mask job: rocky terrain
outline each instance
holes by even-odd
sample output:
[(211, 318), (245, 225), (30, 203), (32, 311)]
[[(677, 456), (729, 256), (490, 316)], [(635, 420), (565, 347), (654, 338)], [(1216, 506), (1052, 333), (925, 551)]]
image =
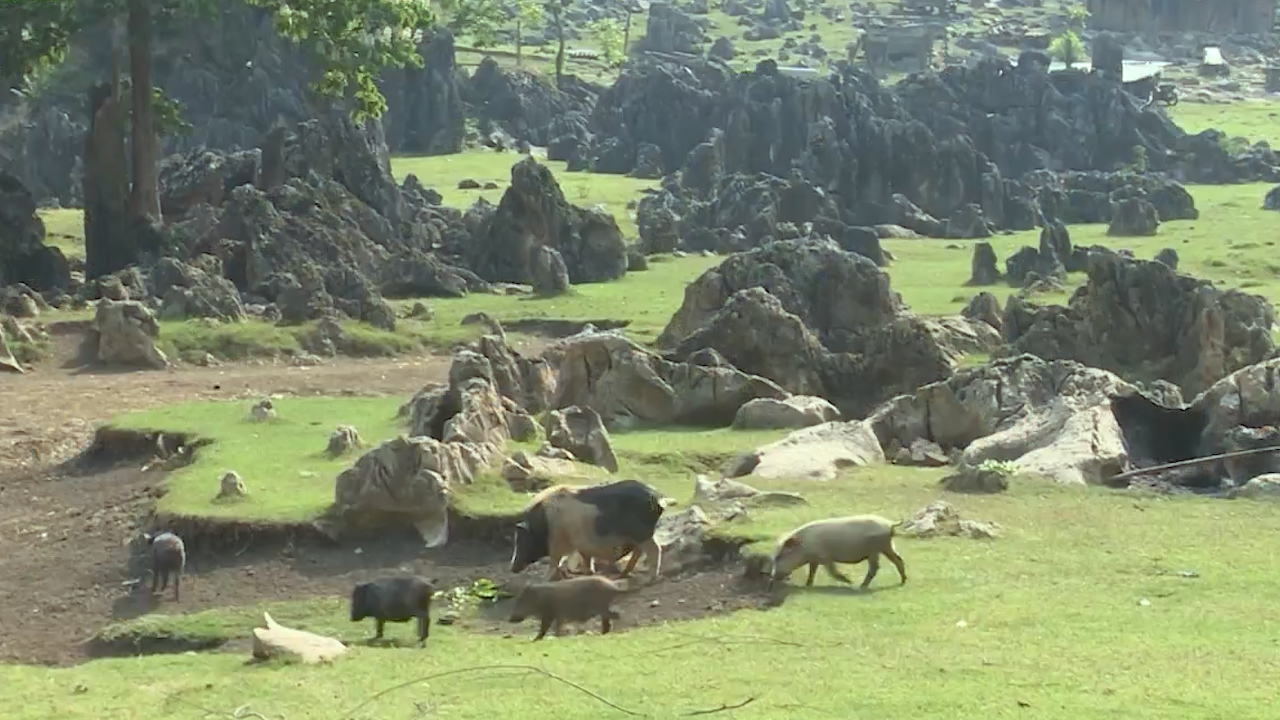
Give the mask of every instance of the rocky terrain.
[[(1280, 181), (1280, 158), (1264, 144), (1235, 148), (1214, 131), (1189, 135), (1156, 106), (1100, 73), (1049, 72), (1039, 34), (1012, 7), (960, 12), (956, 46), (973, 57), (888, 84), (815, 39), (801, 44), (784, 35), (815, 33), (813, 19), (885, 29), (868, 7), (782, 0), (729, 0), (713, 11), (737, 20), (749, 42), (781, 41), (783, 53), (735, 67), (731, 38), (714, 37), (707, 3), (653, 4), (643, 18), (646, 34), (608, 87), (569, 75), (559, 86), (486, 57), (470, 72), (459, 65), (458, 39), (443, 29), (422, 39), (424, 67), (386, 75), (387, 116), (358, 123), (342, 108), (312, 102), (302, 84), (306, 62), (251, 9), (236, 4), (213, 24), (168, 38), (157, 53), (158, 83), (183, 104), (191, 134), (167, 136), (160, 170), (162, 221), (139, 236), (128, 257), (91, 245), (96, 271), (49, 245), (40, 206), (82, 204), (84, 70), (107, 54), (105, 33), (90, 33), (58, 83), (23, 108), (0, 141), (0, 381), (11, 407), (0, 444), (0, 522), (53, 533), (56, 552), (21, 542), (0, 563), (0, 577), (40, 579), (30, 588), (2, 591), (0, 625), (21, 625), (19, 592), (31, 592), (43, 614), (0, 647), (2, 658), (59, 662), (80, 658), (79, 641), (106, 617), (131, 618), (148, 609), (116, 592), (139, 559), (119, 539), (143, 526), (178, 529), (200, 548), (203, 575), (226, 592), (196, 590), (195, 609), (342, 592), (361, 571), (343, 544), (374, 534), (364, 566), (444, 568), (451, 584), (502, 573), (512, 517), (460, 515), (455, 493), (492, 475), (519, 497), (568, 478), (609, 477), (622, 467), (609, 433), (667, 427), (787, 431), (694, 481), (694, 502), (664, 514), (658, 532), (667, 582), (626, 601), (656, 622), (773, 603), (730, 541), (706, 531), (769, 503), (806, 503), (799, 495), (756, 491), (749, 483), (782, 479), (836, 480), (845, 469), (887, 463), (948, 469), (947, 492), (1003, 492), (1013, 476), (1073, 485), (1124, 485), (1124, 471), (1274, 444), (1280, 412), (1273, 306), (1266, 298), (1180, 273), (1172, 246), (1148, 261), (1126, 251), (1072, 243), (1073, 225), (1106, 225), (1109, 237), (1150, 238), (1167, 222), (1201, 217), (1188, 185)], [(402, 436), (361, 440), (347, 425), (334, 431), (327, 454), (351, 457), (333, 480), (333, 505), (313, 522), (252, 525), (151, 513), (164, 484), (160, 471), (198, 451), (140, 431), (91, 430), (107, 414), (180, 400), (364, 392), (401, 397)], [(653, 344), (580, 322), (548, 342), (520, 347), (484, 312), (466, 318), (485, 332), (442, 357), (358, 363), (350, 322), (393, 334), (409, 312), (391, 301), (433, 298), (558, 298), (693, 253), (720, 257), (690, 283)], [(161, 350), (161, 320), (308, 328), (290, 368), (198, 368)], [(891, 283), (888, 241), (961, 242), (971, 270), (959, 315), (916, 313)], [(443, 155), (481, 146), (512, 159), (501, 200), (451, 208), (428, 178), (392, 177), (392, 154)], [(1159, 490), (1231, 497), (1273, 494), (1280, 485), (1268, 455), (1178, 468), (1155, 477)], [(659, 181), (634, 202), (639, 238), (627, 238), (612, 213), (569, 201), (549, 163), (578, 171)], [(932, 505), (903, 530), (948, 524), (950, 534), (993, 539), (999, 529), (956, 519)], [(1005, 232), (1039, 230), (1039, 242), (1000, 258), (988, 239)], [(93, 310), (63, 327), (79, 347), (34, 320), (46, 312)], [(573, 38), (590, 22), (625, 10), (571, 7)], [(82, 518), (97, 550), (82, 554), (66, 543)], [(53, 343), (62, 367), (30, 362), (27, 349)], [(821, 59), (822, 76), (799, 76), (782, 62)], [(230, 557), (243, 532), (264, 542)], [(246, 493), (231, 472), (222, 493)], [(57, 392), (78, 398), (44, 410)], [(267, 589), (252, 567), (277, 578)], [(269, 400), (249, 412), (271, 418)]]

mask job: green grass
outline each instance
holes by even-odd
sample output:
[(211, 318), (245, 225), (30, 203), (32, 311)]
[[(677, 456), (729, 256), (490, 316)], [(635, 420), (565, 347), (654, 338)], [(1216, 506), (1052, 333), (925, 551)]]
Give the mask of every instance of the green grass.
[[(887, 563), (869, 596), (857, 596), (820, 574), (816, 592), (795, 591), (783, 607), (766, 612), (748, 611), (689, 624), (656, 626), (603, 637), (593, 635), (530, 643), (527, 622), (513, 639), (467, 634), (457, 627), (435, 627), (427, 650), (355, 647), (338, 667), (245, 666), (243, 655), (223, 653), (101, 660), (71, 669), (0, 667), (0, 699), (12, 719), (194, 717), (246, 708), (273, 718), (408, 718), (428, 707), (431, 713), (465, 720), (510, 717), (571, 719), (621, 716), (560, 682), (502, 673), (459, 675), (395, 691), (349, 715), (374, 693), (422, 676), (491, 664), (530, 664), (571, 680), (647, 717), (665, 717), (756, 698), (750, 706), (727, 716), (764, 718), (907, 717), (927, 720), (959, 717), (1114, 718), (1270, 718), (1276, 660), (1271, 615), (1280, 577), (1270, 570), (1280, 519), (1266, 503), (1158, 498), (1131, 493), (1056, 487), (1026, 480), (1004, 495), (947, 498), (967, 517), (1001, 523), (1007, 535), (992, 542), (951, 539), (898, 541), (911, 581), (901, 589)], [(758, 511), (741, 531), (764, 537), (806, 519), (854, 510), (901, 516), (937, 497), (936, 471), (882, 468), (855, 472), (838, 482), (799, 486), (813, 504), (801, 509)], [(145, 618), (143, 631), (245, 639), (263, 607)], [(358, 641), (368, 629), (344, 622), (341, 598), (264, 605), (278, 620)], [(1220, 537), (1224, 527), (1234, 527), (1229, 554), (1218, 543), (1196, 540)], [(390, 637), (408, 635), (393, 625)]]
[(83, 218), (83, 211), (79, 209), (61, 209), (39, 210), (38, 214), (44, 223), (46, 230), (46, 244), (59, 248), (68, 259), (75, 258), (83, 261), (85, 256)]
[[(171, 405), (118, 417), (111, 422), (119, 427), (190, 432), (217, 442), (200, 450), (195, 463), (170, 474), (165, 481), (167, 492), (158, 504), (157, 511), (177, 515), (255, 521), (306, 521), (318, 517), (333, 500), (334, 478), (358, 457), (359, 450), (339, 460), (323, 455), (329, 435), (338, 424), (354, 425), (369, 448), (408, 429), (394, 417), (407, 398), (306, 397), (274, 400), (278, 417), (264, 422), (249, 420), (249, 407), (257, 400), (203, 401)], [(693, 473), (717, 470), (738, 453), (782, 437), (782, 431), (667, 429), (660, 431), (617, 433), (612, 437), (622, 476), (643, 477), (661, 490), (681, 499), (689, 494)], [(516, 511), (528, 498), (509, 491), (497, 475), (497, 465), (472, 487), (459, 489), (460, 508), (480, 515)], [(230, 502), (215, 500), (220, 476), (231, 469), (240, 473), (249, 488), (248, 497)]]
[[(260, 423), (249, 420), (249, 409), (255, 400), (180, 403), (116, 418), (113, 423), (121, 427), (183, 431), (217, 441), (199, 451), (196, 462), (169, 475), (166, 481), (167, 494), (158, 501), (157, 511), (172, 514), (248, 520), (303, 521), (315, 518), (332, 502), (335, 476), (352, 463), (356, 455), (332, 460), (324, 454), (329, 434), (339, 425), (353, 425), (368, 444), (392, 437), (399, 431), (395, 411), (407, 398), (322, 397), (273, 399), (278, 417)], [(248, 488), (247, 497), (230, 502), (215, 501), (220, 476), (231, 469), (240, 473)]]
[[(1163, 222), (1156, 236), (1140, 238), (1114, 238), (1106, 235), (1106, 224), (1068, 226), (1073, 245), (1100, 245), (1115, 249), (1128, 248), (1140, 259), (1152, 259), (1161, 248), (1172, 247), (1179, 253), (1179, 271), (1212, 281), (1224, 288), (1241, 288), (1280, 304), (1280, 261), (1276, 250), (1280, 227), (1280, 213), (1261, 210), (1262, 199), (1270, 186), (1262, 183), (1225, 186), (1193, 186), (1189, 188), (1200, 211), (1200, 220)], [(953, 240), (884, 240), (881, 244), (898, 258), (888, 270), (893, 286), (915, 311), (928, 314), (955, 314), (978, 290), (988, 290), (1003, 299), (1016, 290), (1005, 285), (983, 288), (969, 288), (962, 285), (969, 278), (973, 241)], [(988, 238), (1001, 263), (1023, 245), (1038, 246), (1038, 230)], [(1085, 280), (1083, 272), (1070, 275), (1066, 291), (1040, 296), (1042, 302), (1065, 302), (1071, 291)]]
[[(440, 193), (446, 205), (465, 209), (482, 197), (496, 205), (510, 184), (512, 166), (524, 157), (514, 153), (496, 153), (491, 150), (479, 149), (452, 155), (428, 157), (396, 157), (392, 159), (392, 172), (398, 182), (411, 172), (426, 186)], [(635, 212), (626, 206), (639, 199), (641, 190), (658, 186), (658, 181), (633, 179), (626, 176), (567, 171), (565, 162), (539, 160), (551, 168), (568, 202), (588, 208), (600, 205), (615, 217), (625, 237), (636, 239)], [(462, 179), (470, 179), (484, 185), (490, 181), (499, 187), (492, 190), (460, 190), (457, 186)]]
[(1169, 116), (1188, 132), (1197, 133), (1207, 129), (1217, 129), (1222, 131), (1230, 138), (1243, 137), (1252, 142), (1265, 140), (1274, 147), (1280, 146), (1280, 123), (1276, 122), (1280, 114), (1280, 104), (1272, 100), (1251, 100), (1227, 104), (1215, 104), (1184, 102), (1168, 109)]
[(553, 298), (541, 298), (494, 295), (470, 295), (464, 298), (431, 300), (431, 306), (435, 311), (434, 326), (444, 334), (433, 336), (440, 340), (473, 335), (478, 331), (459, 324), (464, 316), (478, 312), (485, 312), (502, 322), (548, 318), (582, 321), (608, 319), (632, 321), (626, 330), (628, 336), (642, 343), (652, 343), (682, 303), (685, 286), (704, 272), (720, 263), (721, 257), (690, 256), (682, 258), (663, 257), (652, 263), (648, 271), (629, 273), (616, 282), (575, 285), (569, 295)]

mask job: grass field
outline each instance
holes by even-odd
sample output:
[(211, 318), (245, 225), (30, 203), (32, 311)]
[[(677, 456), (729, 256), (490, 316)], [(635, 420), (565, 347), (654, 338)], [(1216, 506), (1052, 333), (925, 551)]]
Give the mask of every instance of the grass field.
[[(524, 157), (514, 153), (496, 153), (490, 150), (471, 150), (459, 154), (428, 157), (396, 157), (392, 159), (392, 173), (398, 182), (412, 172), (425, 185), (440, 193), (446, 205), (462, 208), (468, 207), (481, 197), (496, 205), (511, 182), (511, 167)], [(638, 200), (643, 189), (657, 187), (658, 181), (633, 179), (625, 176), (566, 171), (566, 163), (542, 159), (538, 161), (551, 169), (568, 202), (585, 207), (597, 206), (614, 215), (625, 237), (632, 242), (638, 237), (635, 222), (635, 210), (627, 207)], [(462, 190), (456, 187), (464, 179), (476, 180), (482, 186), (488, 182), (496, 183), (497, 189)]]
[(1276, 122), (1280, 114), (1280, 103), (1270, 100), (1252, 100), (1228, 104), (1182, 103), (1168, 109), (1169, 116), (1188, 132), (1197, 133), (1207, 129), (1219, 129), (1230, 138), (1242, 137), (1252, 142), (1266, 141), (1273, 147), (1280, 145), (1280, 123)]
[[(1266, 504), (1148, 497), (1124, 492), (1059, 488), (1028, 481), (999, 496), (949, 498), (966, 517), (999, 522), (1007, 534), (991, 542), (956, 539), (899, 540), (911, 580), (901, 588), (887, 565), (869, 595), (857, 596), (820, 574), (815, 591), (796, 590), (782, 608), (610, 635), (590, 635), (530, 644), (527, 626), (514, 639), (467, 635), (452, 627), (438, 627), (426, 650), (357, 648), (336, 667), (246, 666), (240, 654), (181, 655), (98, 661), (66, 670), (0, 666), (0, 700), (14, 720), (53, 718), (230, 717), (252, 711), (270, 718), (575, 718), (626, 716), (559, 682), (511, 671), (465, 674), (404, 688), (355, 709), (378, 692), (423, 676), (492, 664), (533, 666), (572, 681), (641, 716), (665, 718), (755, 698), (753, 704), (723, 716), (749, 718), (911, 717), (920, 719), (966, 717), (1109, 718), (1269, 718), (1276, 659), (1272, 599), (1280, 590), (1280, 577), (1270, 570), (1280, 519)], [(885, 469), (857, 471), (839, 482), (801, 488), (814, 505), (784, 513), (758, 513), (742, 532), (765, 537), (800, 520), (846, 509), (902, 516), (936, 497), (936, 471)], [(147, 631), (243, 638), (260, 619), (260, 607), (146, 619)], [(368, 629), (345, 622), (338, 597), (268, 606), (278, 620), (358, 641)], [(1229, 554), (1220, 543), (1189, 540), (1220, 537), (1224, 527), (1234, 527)]]

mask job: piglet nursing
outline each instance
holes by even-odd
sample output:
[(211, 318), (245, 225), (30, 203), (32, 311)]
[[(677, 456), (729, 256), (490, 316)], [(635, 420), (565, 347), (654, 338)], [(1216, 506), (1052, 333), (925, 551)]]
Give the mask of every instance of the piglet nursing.
[(801, 526), (782, 536), (774, 552), (770, 586), (789, 575), (800, 566), (808, 564), (809, 570), (806, 586), (811, 588), (819, 564), (835, 579), (849, 585), (851, 580), (836, 568), (836, 563), (853, 564), (868, 561), (868, 570), (860, 587), (865, 591), (879, 570), (880, 555), (884, 555), (896, 567), (902, 583), (906, 583), (905, 564), (892, 545), (895, 531), (902, 523), (893, 523), (887, 519), (876, 515), (856, 515), (814, 521)]

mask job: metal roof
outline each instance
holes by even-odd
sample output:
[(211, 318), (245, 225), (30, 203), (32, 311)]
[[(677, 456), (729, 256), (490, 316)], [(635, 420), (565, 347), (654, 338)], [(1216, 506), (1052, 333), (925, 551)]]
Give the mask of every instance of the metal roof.
[[(1140, 60), (1136, 61), (1126, 60), (1122, 62), (1122, 83), (1129, 83), (1139, 81), (1159, 75), (1164, 68), (1170, 66), (1170, 62)], [(1092, 69), (1091, 61), (1082, 60), (1074, 63), (1071, 68), (1087, 72)], [(1065, 70), (1067, 65), (1060, 61), (1051, 61), (1049, 68), (1050, 72)], [(1012, 58), (1012, 63), (1016, 65), (1016, 58)]]

